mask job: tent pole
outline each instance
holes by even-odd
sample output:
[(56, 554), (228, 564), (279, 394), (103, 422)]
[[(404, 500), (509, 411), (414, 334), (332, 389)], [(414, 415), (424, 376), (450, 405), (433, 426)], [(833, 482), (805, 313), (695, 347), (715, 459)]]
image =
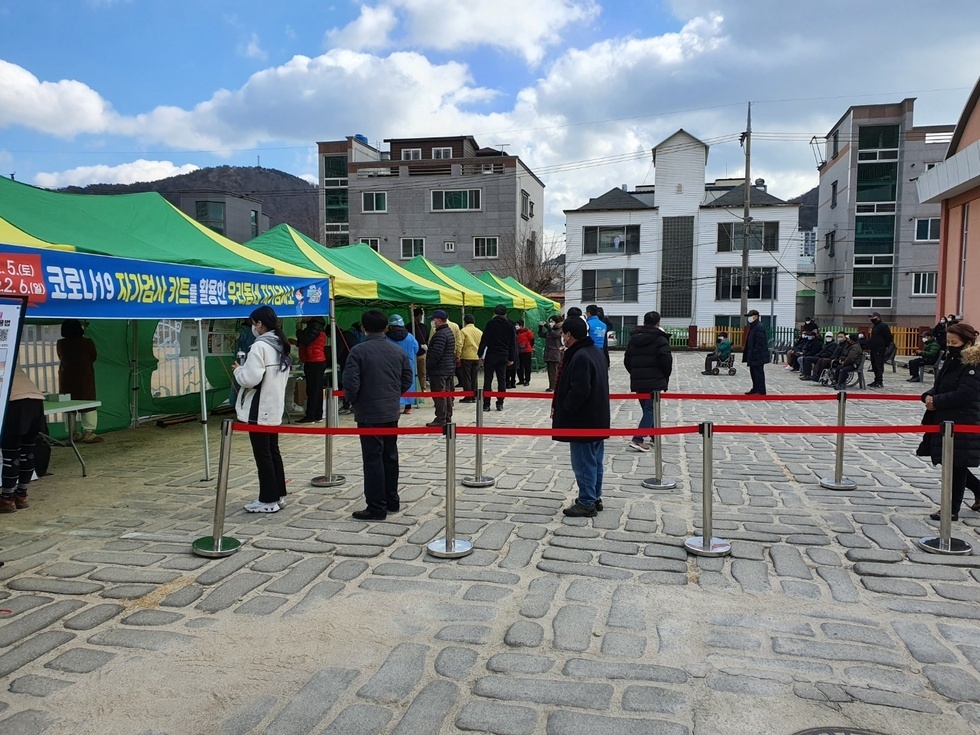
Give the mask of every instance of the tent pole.
[(209, 439), (207, 429), (207, 421), (208, 415), (207, 406), (205, 366), (205, 356), (206, 344), (204, 338), (203, 319), (197, 319), (198, 333), (199, 361), (200, 383), (201, 415), (201, 422), (203, 429), (204, 451), (204, 481), (211, 481), (210, 470)]
[(134, 319), (130, 321), (131, 327), (130, 361), (131, 377), (131, 398), (130, 402), (131, 418), (131, 428), (138, 428), (139, 422), (139, 410), (138, 406), (139, 384), (138, 339), (139, 335), (138, 330), (138, 320)]
[[(337, 357), (337, 329), (334, 292), (335, 286), (335, 277), (331, 276), (329, 282), (328, 306), (330, 329), (331, 379), (325, 414), (327, 428), (336, 427), (339, 423), (339, 416), (337, 402), (334, 393), (339, 389), (339, 369)], [(345, 476), (333, 474), (333, 438), (332, 434), (325, 434), (325, 467), (324, 474), (311, 479), (311, 485), (315, 487), (332, 487), (343, 485), (346, 481)]]

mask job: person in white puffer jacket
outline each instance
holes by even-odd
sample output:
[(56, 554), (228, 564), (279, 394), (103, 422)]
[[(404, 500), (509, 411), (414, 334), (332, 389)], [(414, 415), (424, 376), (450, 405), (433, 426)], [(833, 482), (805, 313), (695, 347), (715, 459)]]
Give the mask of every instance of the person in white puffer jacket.
[[(256, 425), (269, 426), (281, 426), (284, 407), (286, 386), (292, 361), (290, 355), (290, 344), (279, 326), (276, 312), (270, 306), (261, 306), (250, 314), (252, 331), (256, 338), (243, 364), (233, 363), (234, 380), (242, 387), (236, 402), (236, 414), (240, 422)], [(286, 487), (278, 433), (248, 432), (256, 464), (259, 483), (259, 498), (243, 507), (249, 512), (260, 513), (276, 513), (285, 505)]]

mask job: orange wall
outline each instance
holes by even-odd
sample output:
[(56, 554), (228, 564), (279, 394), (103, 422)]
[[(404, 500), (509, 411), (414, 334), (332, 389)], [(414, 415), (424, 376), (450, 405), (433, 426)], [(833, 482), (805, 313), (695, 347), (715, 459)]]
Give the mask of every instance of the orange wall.
[(940, 250), (940, 271), (937, 304), (938, 316), (953, 313), (960, 313), (960, 277), (962, 266), (962, 254), (961, 249), (964, 208), (969, 203), (969, 215), (967, 241), (966, 276), (962, 312), (965, 321), (976, 326), (980, 324), (980, 187), (943, 202), (943, 221), (942, 246)]

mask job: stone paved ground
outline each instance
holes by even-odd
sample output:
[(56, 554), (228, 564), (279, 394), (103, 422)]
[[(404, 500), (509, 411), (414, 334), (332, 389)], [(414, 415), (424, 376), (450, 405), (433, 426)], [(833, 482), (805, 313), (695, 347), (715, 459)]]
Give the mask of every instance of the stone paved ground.
[[(210, 534), (214, 482), (204, 482), (198, 424), (161, 429), (152, 426), (111, 435), (104, 444), (84, 448), (91, 472), (84, 480), (68, 450), (55, 450), (52, 475), (32, 487), (33, 508), (2, 518), (0, 609), (0, 732), (185, 734), (532, 733), (601, 735), (787, 733), (823, 725), (862, 727), (886, 733), (977, 733), (980, 722), (980, 556), (942, 557), (917, 552), (914, 540), (937, 529), (927, 518), (939, 494), (938, 470), (913, 456), (914, 435), (848, 436), (844, 473), (859, 484), (853, 493), (822, 490), (817, 480), (833, 474), (832, 436), (715, 434), (715, 534), (734, 543), (730, 558), (689, 557), (682, 542), (700, 527), (702, 444), (697, 434), (665, 439), (665, 476), (679, 481), (675, 490), (644, 490), (639, 481), (652, 475), (652, 454), (636, 454), (620, 438), (607, 442), (605, 509), (596, 519), (565, 519), (559, 510), (575, 495), (565, 447), (544, 438), (489, 438), (485, 470), (499, 480), (493, 489), (458, 489), (458, 531), (474, 541), (475, 553), (456, 562), (429, 557), (424, 544), (442, 534), (445, 485), (443, 439), (413, 436), (402, 440), (403, 511), (381, 523), (356, 523), (348, 514), (362, 506), (356, 439), (339, 438), (336, 469), (350, 478), (340, 489), (312, 489), (307, 479), (323, 472), (323, 439), (284, 437), (290, 502), (280, 514), (253, 517), (240, 508), (257, 493), (245, 436), (235, 435), (226, 532), (247, 542), (240, 552), (221, 561), (191, 556), (191, 540)], [(833, 424), (836, 404), (667, 400), (663, 423)], [(747, 375), (703, 377), (700, 356), (679, 354), (673, 390), (740, 393), (748, 388)], [(918, 403), (851, 402), (847, 406), (852, 423), (915, 424), (922, 413)], [(488, 414), (489, 425), (546, 426), (547, 402), (508, 400), (505, 412)], [(825, 392), (774, 365), (767, 372), (771, 393)], [(631, 426), (640, 416), (635, 401), (614, 403), (614, 425)], [(967, 509), (954, 530), (978, 545), (979, 515)], [(472, 437), (459, 440), (459, 476), (471, 471)], [(913, 393), (917, 387), (888, 372), (887, 391)], [(431, 417), (429, 405), (402, 423), (419, 426)], [(625, 372), (615, 365), (614, 390), (628, 390)], [(470, 422), (474, 407), (457, 405), (457, 418)], [(211, 426), (215, 461), (218, 422)]]

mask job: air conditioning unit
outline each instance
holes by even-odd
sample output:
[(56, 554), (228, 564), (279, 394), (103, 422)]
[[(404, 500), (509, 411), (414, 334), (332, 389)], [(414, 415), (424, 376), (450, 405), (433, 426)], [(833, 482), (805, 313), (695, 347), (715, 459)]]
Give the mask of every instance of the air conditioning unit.
[(494, 168), (493, 164), (482, 164), (481, 173), (484, 174), (494, 174)]
[(444, 252), (449, 253), (454, 253), (456, 245), (454, 241), (444, 241)]

